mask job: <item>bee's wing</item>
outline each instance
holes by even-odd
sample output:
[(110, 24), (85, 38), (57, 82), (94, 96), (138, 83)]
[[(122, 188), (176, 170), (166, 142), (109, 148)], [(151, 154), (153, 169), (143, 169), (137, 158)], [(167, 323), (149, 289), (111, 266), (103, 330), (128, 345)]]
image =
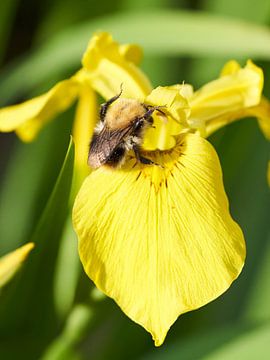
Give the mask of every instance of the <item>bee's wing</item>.
[(94, 134), (90, 144), (90, 148), (88, 158), (88, 165), (93, 168), (97, 168), (106, 163), (112, 154), (115, 149), (124, 141), (125, 137), (131, 133), (132, 127), (129, 126), (124, 128), (115, 130), (111, 130), (107, 127), (103, 128), (100, 133)]

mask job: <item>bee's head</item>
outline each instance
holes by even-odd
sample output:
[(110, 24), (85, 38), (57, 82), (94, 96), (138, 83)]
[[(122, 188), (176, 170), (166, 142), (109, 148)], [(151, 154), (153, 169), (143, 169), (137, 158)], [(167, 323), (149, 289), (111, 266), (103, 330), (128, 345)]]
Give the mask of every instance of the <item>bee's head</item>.
[(112, 129), (125, 127), (131, 124), (134, 124), (134, 130), (140, 130), (143, 126), (148, 124), (151, 125), (153, 124), (153, 120), (152, 115), (154, 111), (159, 111), (161, 114), (166, 115), (159, 109), (165, 106), (154, 106), (142, 103), (138, 99), (120, 98), (122, 91), (122, 85), (120, 93), (109, 100), (105, 103), (101, 105), (100, 113), (100, 117), (101, 121), (105, 122), (108, 127)]

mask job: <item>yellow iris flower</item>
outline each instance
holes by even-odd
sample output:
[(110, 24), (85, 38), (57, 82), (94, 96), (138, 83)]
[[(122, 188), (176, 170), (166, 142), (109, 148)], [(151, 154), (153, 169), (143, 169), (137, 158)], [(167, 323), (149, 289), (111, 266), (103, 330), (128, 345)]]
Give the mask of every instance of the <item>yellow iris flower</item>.
[(22, 104), (0, 110), (0, 131), (16, 130), (21, 139), (30, 140), (36, 133), (54, 114), (67, 108), (75, 98), (80, 97), (75, 120), (75, 140), (77, 155), (81, 165), (85, 167), (89, 137), (97, 120), (95, 101), (89, 102), (96, 91), (107, 100), (118, 93), (123, 83), (123, 97), (138, 99), (148, 104), (165, 106), (167, 122), (159, 116), (154, 116), (154, 128), (148, 129), (144, 138), (143, 149), (147, 156), (162, 167), (139, 164), (132, 153), (120, 169), (114, 170), (102, 167), (90, 174), (85, 180), (76, 198), (73, 210), (73, 223), (79, 239), (79, 254), (86, 272), (100, 290), (112, 298), (130, 318), (150, 332), (157, 346), (162, 344), (169, 329), (179, 315), (205, 305), (226, 291), (242, 270), (245, 257), (245, 244), (242, 232), (230, 215), (228, 202), (223, 185), (221, 168), (217, 154), (209, 142), (204, 138), (228, 123), (249, 115), (258, 117), (263, 131), (269, 135), (269, 102), (261, 97), (263, 82), (263, 72), (250, 61), (243, 69), (235, 62), (229, 62), (224, 68), (220, 77), (194, 92), (191, 86), (182, 84), (153, 89), (148, 79), (137, 66), (141, 53), (139, 47), (127, 45), (118, 45), (108, 33), (99, 33), (92, 38), (83, 57), (81, 70), (70, 79), (58, 84), (46, 94)]

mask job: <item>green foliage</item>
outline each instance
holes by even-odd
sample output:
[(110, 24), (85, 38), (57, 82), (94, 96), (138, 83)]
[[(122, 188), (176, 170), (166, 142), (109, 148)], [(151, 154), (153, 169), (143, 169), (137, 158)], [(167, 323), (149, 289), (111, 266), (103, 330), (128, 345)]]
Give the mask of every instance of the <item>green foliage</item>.
[[(79, 65), (81, 56), (91, 35), (98, 29), (111, 32), (120, 42), (132, 42), (140, 44), (149, 54), (171, 56), (187, 55), (198, 56), (221, 56), (238, 57), (243, 56), (255, 59), (270, 59), (270, 30), (264, 26), (224, 17), (218, 17), (206, 12), (199, 13), (183, 11), (151, 11), (144, 12), (127, 12), (100, 18), (66, 29), (50, 38), (43, 46), (34, 51), (25, 59), (23, 59), (0, 78), (1, 85), (0, 94), (2, 101), (11, 99), (20, 92), (27, 91), (60, 71), (67, 71)], [(21, 79), (25, 73), (31, 74), (28, 81), (22, 84)], [(160, 32), (160, 24), (166, 25)]]
[[(19, 337), (19, 341), (25, 345), (25, 352), (31, 352), (28, 356), (32, 356), (40, 351), (40, 347), (50, 339), (56, 333), (59, 326), (55, 311), (53, 300), (53, 280), (60, 239), (62, 231), (68, 211), (68, 203), (72, 180), (74, 153), (72, 141), (70, 141), (67, 153), (61, 170), (56, 182), (52, 193), (41, 217), (31, 237), (31, 241), (35, 243), (35, 249), (32, 255), (26, 263), (20, 275), (2, 295), (0, 300), (1, 302), (0, 315), (1, 319), (0, 332), (3, 343), (0, 349), (1, 357), (8, 358), (8, 351), (5, 347), (6, 341), (10, 347), (10, 342), (13, 336)], [(15, 347), (9, 349), (14, 359), (19, 355), (21, 350)]]
[(265, 325), (259, 324), (244, 324), (232, 324), (206, 332), (204, 331), (196, 333), (188, 338), (186, 341), (179, 341), (172, 344), (166, 349), (161, 351), (157, 354), (147, 355), (141, 359), (146, 360), (176, 360), (180, 357), (187, 360), (201, 359), (208, 360), (220, 359), (224, 360), (235, 359), (254, 359), (254, 353), (261, 359), (266, 360), (267, 358), (267, 354), (265, 350), (268, 345), (270, 330), (269, 324)]
[[(210, 139), (217, 149), (222, 164), (225, 186), (230, 202), (232, 214), (244, 230), (248, 254), (245, 268), (239, 279), (221, 298), (199, 310), (183, 315), (172, 328), (162, 349), (154, 348), (148, 334), (124, 316), (112, 300), (102, 298), (98, 301), (91, 293), (93, 286), (81, 271), (76, 251), (76, 240), (71, 227), (69, 198), (72, 179), (73, 161), (73, 145), (68, 143), (74, 108), (60, 116), (43, 130), (35, 142), (25, 145), (14, 139), (15, 144), (1, 182), (0, 201), (0, 253), (4, 254), (28, 241), (34, 241), (36, 246), (24, 267), (0, 296), (0, 359), (16, 359), (71, 360), (84, 359), (180, 359), (184, 360), (207, 359), (268, 359), (270, 351), (270, 288), (269, 284), (270, 272), (269, 222), (270, 204), (269, 190), (265, 176), (269, 154), (269, 145), (263, 137), (254, 120), (246, 120), (232, 125), (220, 131)], [(0, 61), (5, 64), (0, 72), (0, 100), (2, 105), (38, 94), (60, 79), (69, 76), (80, 67), (80, 58), (92, 33), (99, 29), (111, 31), (118, 41), (139, 43), (145, 50), (145, 60), (142, 65), (155, 84), (166, 84), (187, 81), (198, 86), (216, 76), (225, 60), (236, 58), (244, 61), (248, 58), (260, 61), (265, 73), (265, 94), (270, 96), (270, 2), (265, 0), (240, 1), (226, 0), (205, 0), (170, 2), (164, 0), (144, 2), (124, 1), (109, 2), (48, 0), (44, 3), (31, 38), (23, 53), (13, 55), (12, 50), (20, 41), (20, 24), (16, 22), (32, 7), (37, 8), (42, 2), (11, 0), (0, 5)], [(4, 159), (6, 149), (2, 145), (0, 154)]]

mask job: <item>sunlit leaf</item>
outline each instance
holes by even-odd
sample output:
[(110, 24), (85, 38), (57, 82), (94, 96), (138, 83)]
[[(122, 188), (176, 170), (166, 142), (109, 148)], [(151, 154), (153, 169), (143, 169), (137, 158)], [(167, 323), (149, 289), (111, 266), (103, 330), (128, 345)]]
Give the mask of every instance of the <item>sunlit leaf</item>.
[(72, 222), (70, 216), (68, 216), (65, 224), (64, 229), (61, 240), (56, 268), (54, 280), (54, 299), (57, 313), (60, 317), (64, 317), (70, 310), (75, 297), (75, 293), (79, 276), (81, 273), (81, 267), (77, 250), (77, 238), (72, 226)]
[(208, 356), (204, 357), (205, 360), (217, 360), (215, 359), (223, 360), (240, 359), (251, 360), (258, 359), (265, 360), (269, 358), (270, 348), (270, 341), (269, 343), (270, 335), (270, 323), (264, 326), (257, 329), (258, 330), (251, 331), (238, 338), (237, 337), (228, 343), (223, 345), (218, 349)]
[(91, 308), (85, 305), (80, 304), (75, 307), (74, 308), (67, 319), (65, 326), (61, 335), (54, 340), (46, 350), (41, 360), (76, 360), (81, 358), (75, 351), (75, 345), (80, 341), (87, 331), (90, 325), (93, 316)]

